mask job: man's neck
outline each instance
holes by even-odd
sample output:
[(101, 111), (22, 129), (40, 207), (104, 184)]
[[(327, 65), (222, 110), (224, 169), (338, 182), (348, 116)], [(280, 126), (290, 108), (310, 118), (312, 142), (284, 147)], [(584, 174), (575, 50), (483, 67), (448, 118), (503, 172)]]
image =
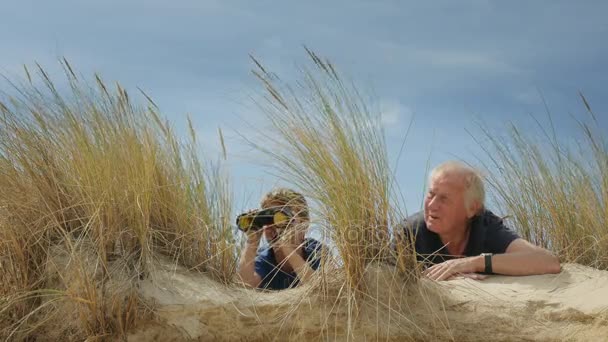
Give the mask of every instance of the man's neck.
[(445, 245), (450, 255), (459, 256), (465, 254), (465, 250), (469, 239), (470, 228), (468, 224), (463, 224), (460, 228), (456, 229), (453, 234), (446, 234), (440, 235), (441, 242)]

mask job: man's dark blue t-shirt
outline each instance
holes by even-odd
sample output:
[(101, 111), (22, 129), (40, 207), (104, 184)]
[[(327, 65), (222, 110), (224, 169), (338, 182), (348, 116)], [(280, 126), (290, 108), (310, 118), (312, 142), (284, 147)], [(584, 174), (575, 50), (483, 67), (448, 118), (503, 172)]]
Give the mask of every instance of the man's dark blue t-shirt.
[[(519, 238), (516, 233), (504, 225), (503, 220), (488, 210), (485, 210), (471, 219), (469, 239), (465, 249), (465, 256), (475, 256), (484, 253), (500, 254), (505, 252), (510, 243)], [(424, 215), (422, 211), (406, 219), (401, 226), (404, 230), (406, 239), (413, 234), (415, 242), (415, 248), (418, 260), (430, 264), (437, 264), (457, 257), (450, 255), (447, 249), (442, 242), (439, 235), (429, 230), (424, 220)]]
[[(259, 287), (267, 289), (278, 290), (297, 286), (299, 282), (296, 272), (287, 273), (281, 270), (277, 265), (274, 252), (271, 246), (268, 246), (257, 253), (255, 261), (255, 271), (262, 279)], [(311, 238), (307, 238), (304, 243), (303, 250), (305, 259), (313, 270), (317, 270), (320, 264), (323, 245), (319, 242)]]

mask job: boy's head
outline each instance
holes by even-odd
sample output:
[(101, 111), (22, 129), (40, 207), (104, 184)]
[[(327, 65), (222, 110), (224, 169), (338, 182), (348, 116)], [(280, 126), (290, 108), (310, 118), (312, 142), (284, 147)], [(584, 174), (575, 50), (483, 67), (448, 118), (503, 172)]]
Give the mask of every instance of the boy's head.
[(289, 208), (300, 222), (309, 222), (309, 213), (306, 200), (303, 195), (293, 190), (286, 188), (276, 188), (263, 196), (261, 200), (261, 208), (265, 209), (275, 207), (285, 207)]

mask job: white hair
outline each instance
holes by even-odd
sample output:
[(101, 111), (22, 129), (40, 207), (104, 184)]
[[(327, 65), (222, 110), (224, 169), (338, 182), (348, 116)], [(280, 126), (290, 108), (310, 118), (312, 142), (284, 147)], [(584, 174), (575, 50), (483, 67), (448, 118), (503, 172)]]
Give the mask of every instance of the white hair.
[(437, 176), (441, 174), (453, 174), (462, 177), (465, 190), (465, 205), (467, 208), (471, 205), (473, 201), (477, 201), (480, 205), (480, 211), (484, 208), (485, 202), (485, 191), (481, 173), (476, 169), (458, 161), (448, 161), (439, 165), (432, 170), (429, 177), (429, 183)]

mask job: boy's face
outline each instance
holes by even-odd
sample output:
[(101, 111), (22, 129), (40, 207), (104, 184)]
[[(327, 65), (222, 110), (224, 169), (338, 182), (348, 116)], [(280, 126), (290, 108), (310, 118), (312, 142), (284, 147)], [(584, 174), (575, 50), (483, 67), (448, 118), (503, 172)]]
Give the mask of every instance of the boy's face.
[(273, 225), (267, 225), (262, 227), (264, 231), (265, 238), (270, 242), (275, 241), (280, 235), (287, 234), (293, 235), (290, 239), (293, 243), (298, 244), (304, 241), (305, 235), (308, 228), (308, 221), (297, 215), (298, 209), (297, 207), (287, 205), (285, 203), (278, 201), (263, 203), (262, 207), (263, 209), (274, 208), (281, 209), (285, 208), (296, 215), (287, 224)]

